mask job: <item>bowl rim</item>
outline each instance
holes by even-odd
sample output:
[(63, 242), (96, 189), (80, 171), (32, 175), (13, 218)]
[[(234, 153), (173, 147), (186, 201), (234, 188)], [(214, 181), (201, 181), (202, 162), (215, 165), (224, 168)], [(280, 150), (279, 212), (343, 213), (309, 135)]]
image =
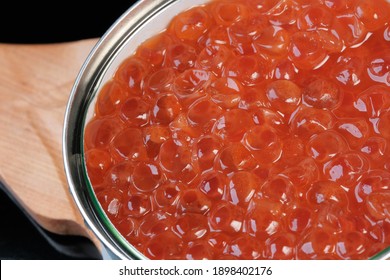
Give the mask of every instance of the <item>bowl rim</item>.
[(86, 175), (83, 154), (83, 135), (86, 115), (90, 103), (97, 90), (97, 86), (101, 81), (104, 72), (123, 46), (140, 26), (145, 24), (158, 13), (179, 0), (138, 0), (116, 20), (97, 42), (90, 52), (83, 64), (73, 84), (65, 112), (62, 135), (62, 150), (65, 172), (70, 192), (77, 207), (81, 213), (85, 223), (97, 237), (104, 247), (113, 253), (115, 258), (124, 259), (146, 259), (143, 255), (129, 243), (125, 239), (114, 227), (100, 206)]
[[(180, 0), (138, 0), (123, 13), (100, 38), (92, 49), (80, 69), (71, 90), (65, 112), (62, 135), (62, 151), (65, 174), (69, 189), (75, 203), (83, 218), (85, 223), (92, 231), (106, 249), (113, 254), (112, 258), (125, 259), (148, 259), (125, 239), (114, 226), (101, 207), (89, 181), (84, 160), (83, 138), (87, 112), (90, 104), (97, 91), (98, 85), (102, 83), (102, 76), (121, 49), (130, 39), (140, 26), (147, 24), (152, 18), (162, 11)], [(390, 259), (390, 246), (368, 259), (375, 260)], [(198, 2), (207, 2), (207, 0), (198, 0)]]

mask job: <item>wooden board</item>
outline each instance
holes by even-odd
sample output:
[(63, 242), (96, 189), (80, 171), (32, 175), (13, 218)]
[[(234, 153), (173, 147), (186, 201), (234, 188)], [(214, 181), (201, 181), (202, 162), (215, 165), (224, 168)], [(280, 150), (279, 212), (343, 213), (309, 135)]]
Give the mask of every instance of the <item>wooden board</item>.
[(52, 232), (60, 234), (75, 234), (89, 237), (98, 245), (92, 233), (88, 231), (69, 191), (63, 166), (62, 149), (62, 130), (66, 104), (75, 79), (82, 65), (98, 39), (91, 39), (66, 43), (34, 45), (0, 44), (0, 178), (4, 183), (41, 226)]

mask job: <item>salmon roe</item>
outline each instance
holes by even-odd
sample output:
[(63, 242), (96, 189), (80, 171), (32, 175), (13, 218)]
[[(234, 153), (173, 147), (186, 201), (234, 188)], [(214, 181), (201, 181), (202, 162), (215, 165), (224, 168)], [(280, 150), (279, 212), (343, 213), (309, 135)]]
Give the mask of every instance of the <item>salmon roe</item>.
[(341, 1), (303, 0), (212, 0), (201, 6), (196, 6), (175, 16), (164, 31), (145, 41), (120, 66), (98, 95), (93, 118), (87, 123), (84, 136), (85, 158), (88, 175), (100, 204), (113, 224), (128, 242), (149, 259), (367, 259), (390, 246), (390, 9), (387, 1), (355, 0)]

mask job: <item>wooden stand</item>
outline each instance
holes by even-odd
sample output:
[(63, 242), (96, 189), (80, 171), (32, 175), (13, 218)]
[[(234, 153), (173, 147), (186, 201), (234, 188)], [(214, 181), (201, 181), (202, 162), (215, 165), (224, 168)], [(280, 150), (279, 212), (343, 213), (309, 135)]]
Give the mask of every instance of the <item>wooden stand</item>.
[(0, 44), (0, 179), (43, 228), (58, 234), (71, 234), (89, 237), (100, 247), (99, 243), (85, 225), (83, 220), (69, 191), (64, 170), (62, 154), (62, 133), (65, 110), (71, 89), (79, 71), (88, 55), (96, 43), (98, 39), (89, 39), (80, 41), (56, 44), (36, 45)]

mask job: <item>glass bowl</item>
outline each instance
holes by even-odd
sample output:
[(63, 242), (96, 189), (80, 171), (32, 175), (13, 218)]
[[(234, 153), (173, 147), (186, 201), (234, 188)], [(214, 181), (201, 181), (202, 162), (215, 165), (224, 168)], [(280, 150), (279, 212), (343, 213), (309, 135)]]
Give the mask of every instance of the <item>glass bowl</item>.
[[(195, 0), (191, 1), (181, 0), (143, 0), (137, 2), (124, 13), (99, 40), (90, 53), (83, 65), (74, 83), (66, 109), (63, 131), (63, 155), (66, 175), (72, 196), (87, 225), (93, 232), (102, 244), (104, 258), (111, 259), (147, 259), (119, 233), (109, 219), (100, 205), (89, 180), (84, 162), (84, 128), (92, 116), (97, 95), (105, 83), (110, 79), (121, 62), (135, 51), (138, 46), (145, 40), (165, 29), (171, 19), (177, 14), (193, 6), (204, 4), (208, 0)], [(385, 259), (390, 258), (390, 247), (377, 254), (371, 259)]]

